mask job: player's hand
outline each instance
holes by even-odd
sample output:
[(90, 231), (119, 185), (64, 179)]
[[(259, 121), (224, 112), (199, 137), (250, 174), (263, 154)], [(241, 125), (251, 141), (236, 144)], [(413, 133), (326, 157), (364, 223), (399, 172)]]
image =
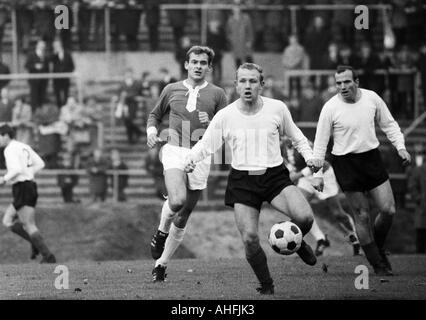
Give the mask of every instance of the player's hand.
[(158, 143), (156, 142), (161, 142), (162, 140), (156, 135), (158, 134), (153, 133), (149, 135), (147, 139), (147, 144), (149, 148), (153, 148)]
[(403, 165), (406, 166), (410, 164), (411, 162), (411, 155), (404, 149), (400, 149), (402, 150), (398, 150), (398, 154), (403, 161)]
[(324, 188), (324, 179), (320, 177), (314, 177), (313, 179), (312, 177), (311, 183), (314, 188), (315, 189), (320, 192), (322, 192)]
[(308, 159), (310, 160), (306, 161), (307, 166), (315, 173), (319, 171), (323, 166), (324, 164), (324, 160), (318, 159), (312, 158), (314, 159)]
[(198, 115), (200, 123), (204, 125), (208, 126), (209, 122), (210, 124), (209, 116), (207, 112), (199, 111), (198, 110)]
[(193, 172), (196, 166), (195, 162), (192, 157), (191, 155), (188, 155), (185, 159), (184, 165), (185, 163), (184, 171), (187, 173)]

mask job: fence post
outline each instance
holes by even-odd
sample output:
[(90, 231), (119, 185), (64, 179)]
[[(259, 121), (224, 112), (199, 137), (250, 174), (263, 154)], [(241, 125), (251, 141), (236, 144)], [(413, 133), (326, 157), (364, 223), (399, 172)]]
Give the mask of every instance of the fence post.
[(113, 200), (114, 202), (118, 202), (118, 181), (119, 176), (117, 170), (114, 170), (113, 175)]
[(207, 40), (207, 10), (204, 4), (202, 4), (201, 9), (201, 42), (204, 46), (206, 44)]

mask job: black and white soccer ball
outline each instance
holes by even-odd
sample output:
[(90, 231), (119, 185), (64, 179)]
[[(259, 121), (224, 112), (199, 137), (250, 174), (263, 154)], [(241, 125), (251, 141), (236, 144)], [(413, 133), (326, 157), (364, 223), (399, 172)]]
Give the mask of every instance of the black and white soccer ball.
[(295, 224), (289, 221), (283, 221), (285, 222), (280, 222), (273, 225), (270, 231), (269, 237), (268, 239), (271, 246), (274, 251), (280, 254), (286, 255), (290, 255), (299, 250), (303, 238), (302, 233), (299, 227)]

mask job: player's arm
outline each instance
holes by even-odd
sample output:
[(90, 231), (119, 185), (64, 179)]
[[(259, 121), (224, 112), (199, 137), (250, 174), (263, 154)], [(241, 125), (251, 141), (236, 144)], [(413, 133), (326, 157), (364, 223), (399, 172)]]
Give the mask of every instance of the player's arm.
[(399, 155), (403, 161), (403, 165), (408, 165), (411, 161), (411, 157), (406, 149), (405, 144), (404, 137), (398, 124), (393, 117), (388, 108), (386, 104), (381, 97), (375, 94), (376, 104), (376, 120), (378, 124), (381, 129), (386, 135), (389, 140), (397, 150)]
[[(214, 114), (215, 114), (220, 110), (224, 108), (227, 104), (227, 100), (226, 95), (223, 89), (219, 89), (221, 90), (218, 90), (218, 94), (216, 96), (215, 101), (217, 101), (215, 108)], [(207, 112), (199, 111), (198, 114), (199, 119), (200, 123), (206, 126), (208, 126), (209, 125), (211, 121)]]
[(203, 136), (194, 146), (186, 158), (185, 163), (186, 167), (186, 171), (191, 171), (195, 168), (195, 164), (205, 159), (210, 155), (215, 153), (223, 144), (223, 118), (220, 113), (214, 116), (210, 124), (207, 128)]
[(326, 104), (322, 109), (317, 124), (316, 135), (315, 135), (313, 151), (313, 165), (317, 167), (323, 167), (328, 144), (329, 142), (332, 131), (332, 118), (330, 108), (327, 108)]
[(5, 152), (4, 152), (7, 170), (6, 174), (2, 177), (0, 177), (0, 184), (4, 184), (13, 179), (19, 174), (21, 173), (22, 169), (20, 165), (21, 162), (18, 156), (14, 150), (9, 149), (5, 149)]
[(166, 86), (161, 93), (158, 102), (150, 113), (148, 117), (147, 124), (147, 144), (151, 149), (155, 146), (157, 142), (162, 141), (158, 136), (158, 128), (161, 123), (163, 116), (168, 113), (169, 109), (168, 99), (169, 93), (168, 93), (170, 89), (169, 86)]
[(45, 167), (45, 163), (43, 160), (34, 150), (30, 149), (30, 151), (31, 163), (29, 164), (33, 171), (33, 175), (34, 174), (39, 171)]

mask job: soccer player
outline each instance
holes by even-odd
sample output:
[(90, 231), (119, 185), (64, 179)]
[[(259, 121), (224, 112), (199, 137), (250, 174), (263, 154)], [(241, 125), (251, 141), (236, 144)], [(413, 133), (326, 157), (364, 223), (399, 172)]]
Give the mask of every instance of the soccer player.
[[(351, 66), (338, 66), (335, 78), (338, 93), (326, 102), (320, 114), (314, 144), (314, 158), (312, 162), (316, 168), (322, 167), (328, 143), (331, 135), (334, 142), (331, 161), (338, 182), (352, 208), (359, 241), (367, 259), (377, 275), (393, 276), (391, 263), (385, 253), (385, 241), (392, 224), (396, 209), (388, 174), (383, 164), (375, 131), (375, 121), (397, 150), (404, 165), (410, 164), (411, 158), (405, 147), (404, 138), (399, 126), (392, 116), (384, 101), (373, 91), (359, 88), (359, 82), (357, 74)], [(370, 222), (368, 193), (379, 212), (372, 226)]]
[(148, 145), (151, 149), (160, 141), (165, 139), (163, 135), (158, 136), (158, 127), (163, 117), (169, 113), (169, 131), (168, 143), (163, 146), (160, 152), (164, 170), (165, 181), (168, 198), (163, 204), (159, 227), (151, 242), (151, 250), (152, 256), (156, 261), (152, 274), (154, 282), (165, 280), (167, 264), (183, 239), (187, 221), (201, 194), (202, 190), (206, 188), (210, 167), (210, 159), (206, 159), (193, 173), (184, 172), (184, 160), (191, 147), (199, 140), (214, 115), (227, 104), (226, 96), (224, 90), (206, 81), (206, 77), (211, 68), (214, 57), (214, 51), (208, 47), (198, 46), (193, 46), (187, 52), (184, 66), (188, 73), (187, 79), (167, 85), (160, 94), (159, 100), (149, 116), (147, 126)]
[[(224, 141), (229, 144), (232, 155), (231, 171), (229, 175), (225, 198), (225, 204), (234, 208), (236, 223), (245, 247), (246, 258), (260, 283), (259, 294), (274, 294), (274, 287), (267, 263), (267, 258), (259, 242), (258, 225), (261, 206), (264, 201), (269, 202), (274, 208), (290, 217), (291, 221), (298, 225), (304, 235), (308, 234), (313, 221), (313, 212), (308, 202), (298, 188), (291, 182), (288, 171), (284, 166), (280, 148), (280, 136), (285, 133), (292, 141), (295, 147), (304, 157), (309, 165), (313, 154), (307, 139), (293, 121), (287, 106), (281, 101), (264, 97), (260, 95), (264, 82), (262, 68), (256, 64), (250, 63), (245, 63), (238, 68), (236, 75), (236, 88), (240, 98), (217, 113), (207, 129), (203, 137), (191, 150), (186, 159), (186, 170), (190, 171), (197, 168), (202, 160), (219, 149)], [(302, 240), (301, 248), (296, 252), (307, 265), (315, 265), (316, 258), (311, 248), (306, 242)], [(318, 189), (322, 188), (322, 178), (318, 177), (313, 182)]]
[(33, 248), (32, 259), (40, 252), (42, 256), (41, 263), (56, 263), (55, 256), (50, 252), (43, 239), (35, 223), (35, 208), (38, 196), (37, 189), (37, 185), (34, 179), (34, 175), (45, 166), (44, 162), (36, 152), (29, 146), (14, 139), (14, 129), (8, 125), (6, 124), (0, 126), (0, 146), (5, 147), (4, 153), (7, 171), (5, 175), (0, 177), (0, 185), (7, 183), (12, 184), (13, 203), (7, 208), (3, 218), (3, 224), (13, 232), (30, 242)]
[[(352, 218), (343, 208), (339, 196), (339, 187), (337, 183), (333, 169), (327, 161), (325, 160), (323, 174), (324, 184), (324, 188), (322, 192), (316, 190), (312, 187), (311, 180), (314, 178), (312, 172), (301, 155), (286, 141), (283, 152), (285, 160), (288, 162), (286, 166), (290, 173), (290, 178), (300, 189), (309, 202), (315, 199), (326, 202), (331, 214), (337, 221), (337, 226), (343, 234), (349, 241), (353, 248), (353, 255), (360, 255), (360, 245), (356, 233), (354, 223)], [(316, 239), (317, 244), (314, 255), (319, 256), (323, 254), (325, 248), (331, 246), (327, 236), (322, 231), (315, 220), (309, 233)]]

